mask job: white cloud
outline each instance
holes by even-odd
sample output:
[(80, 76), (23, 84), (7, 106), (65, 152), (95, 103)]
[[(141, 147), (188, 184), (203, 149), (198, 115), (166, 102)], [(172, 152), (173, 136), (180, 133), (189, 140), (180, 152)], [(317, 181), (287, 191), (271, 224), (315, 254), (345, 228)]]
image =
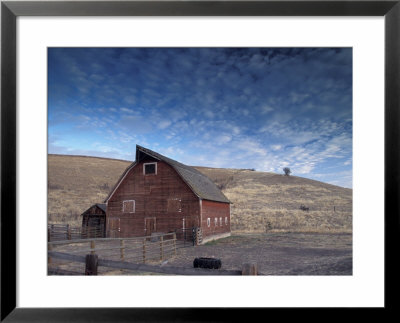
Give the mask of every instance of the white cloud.
[(295, 164), (292, 171), (295, 170), (295, 173), (303, 175), (306, 174), (310, 174), (315, 167), (316, 166), (312, 163), (304, 163), (306, 164), (301, 164), (299, 165)]
[(119, 121), (118, 125), (127, 131), (139, 134), (149, 133), (152, 129), (152, 124), (149, 119), (146, 118), (141, 116), (123, 116)]
[(291, 92), (289, 96), (290, 99), (292, 104), (299, 104), (303, 102), (305, 100), (311, 96), (309, 94), (305, 94), (301, 93)]
[(208, 110), (202, 110), (201, 113), (203, 114), (207, 117), (211, 119), (214, 118), (214, 113), (210, 110), (206, 109)]
[(89, 78), (94, 82), (98, 83), (104, 80), (105, 79), (104, 76), (103, 76), (99, 74), (91, 74)]
[(131, 95), (127, 95), (129, 96), (124, 97), (124, 101), (129, 104), (134, 104), (136, 103), (136, 99), (135, 96)]
[(222, 145), (226, 144), (231, 141), (232, 137), (228, 135), (222, 135), (215, 137), (211, 140), (216, 144), (218, 145)]
[(165, 129), (171, 125), (171, 121), (167, 120), (162, 120), (158, 122), (158, 125), (157, 125), (159, 129)]
[(161, 154), (173, 159), (180, 161), (181, 158), (180, 157), (182, 154), (183, 156), (185, 152), (181, 149), (177, 147), (173, 146), (171, 146), (164, 148), (160, 148), (159, 151)]
[(257, 142), (253, 139), (247, 138), (249, 139), (241, 139), (237, 141), (234, 143), (235, 147), (247, 152), (247, 154), (254, 154), (262, 156), (267, 156), (267, 150), (261, 144)]
[(132, 114), (133, 112), (133, 110), (123, 107), (121, 107), (120, 110), (122, 112)]
[(348, 160), (344, 162), (344, 163), (342, 164), (346, 166), (351, 165), (352, 161), (353, 160)]
[(265, 106), (261, 106), (260, 109), (261, 114), (266, 114), (275, 110), (270, 106), (268, 105), (263, 105)]

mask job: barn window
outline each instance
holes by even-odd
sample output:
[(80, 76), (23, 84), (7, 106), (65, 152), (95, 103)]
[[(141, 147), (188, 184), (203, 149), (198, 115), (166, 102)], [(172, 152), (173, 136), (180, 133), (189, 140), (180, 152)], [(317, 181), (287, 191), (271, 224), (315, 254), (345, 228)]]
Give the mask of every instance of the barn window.
[(228, 223), (228, 219), (229, 218), (225, 217), (225, 225), (229, 224)]
[(135, 213), (135, 200), (125, 200), (127, 201), (123, 201), (123, 212), (126, 213)]
[(143, 171), (144, 175), (158, 174), (157, 173), (157, 163), (144, 163), (143, 166)]
[(207, 226), (210, 227), (210, 218), (207, 218)]
[(218, 218), (215, 218), (215, 222), (214, 220), (215, 224), (216, 227), (218, 224)]
[(220, 226), (222, 226), (222, 217), (220, 217)]
[(170, 198), (172, 199), (168, 199), (167, 208), (167, 212), (182, 212), (181, 203), (181, 199), (179, 198)]

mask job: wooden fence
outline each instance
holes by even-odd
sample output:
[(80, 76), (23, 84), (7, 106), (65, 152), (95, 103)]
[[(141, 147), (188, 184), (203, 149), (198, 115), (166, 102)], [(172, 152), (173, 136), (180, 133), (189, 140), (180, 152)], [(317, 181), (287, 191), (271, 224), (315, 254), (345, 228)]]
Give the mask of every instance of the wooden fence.
[(257, 270), (254, 269), (254, 265), (246, 265), (240, 270), (231, 270), (192, 268), (185, 268), (169, 266), (160, 263), (172, 256), (177, 254), (177, 247), (184, 242), (176, 239), (176, 233), (154, 235), (150, 237), (118, 238), (106, 238), (84, 239), (57, 241), (52, 241), (48, 242), (48, 274), (63, 275), (98, 275), (98, 267), (102, 267), (100, 273), (107, 274), (107, 270), (113, 269), (115, 270), (145, 272), (175, 275), (228, 275), (257, 274)]
[[(54, 241), (77, 240), (84, 239), (103, 238), (107, 238), (104, 230), (105, 229), (99, 226), (97, 227), (74, 227), (68, 224), (48, 224), (48, 242)], [(186, 228), (184, 229), (177, 229), (173, 232), (176, 234), (176, 239), (182, 241), (188, 245), (199, 245), (202, 241), (202, 236), (200, 228)]]
[[(125, 238), (108, 238), (82, 239), (58, 241), (52, 241), (48, 242), (48, 251), (55, 251), (78, 255), (83, 255), (88, 253), (100, 255), (103, 259), (108, 259), (124, 261), (126, 260), (145, 263), (149, 261), (162, 261), (173, 255), (176, 255), (176, 250), (180, 242), (176, 240), (176, 233), (171, 233), (167, 234), (158, 234), (153, 236)], [(49, 263), (51, 263), (51, 256), (49, 256)]]
[(85, 256), (81, 256), (49, 251), (49, 257), (71, 261), (85, 264), (85, 271), (81, 273), (73, 272), (61, 269), (60, 271), (50, 269), (49, 273), (53, 274), (70, 275), (97, 275), (99, 266), (122, 270), (126, 270), (138, 272), (146, 272), (173, 275), (253, 275), (257, 275), (258, 273), (256, 263), (247, 263), (243, 265), (241, 270), (228, 270), (214, 269), (192, 268), (188, 268), (172, 266), (161, 266), (127, 262), (110, 260), (98, 258), (98, 255), (94, 254), (88, 254)]
[(84, 228), (80, 227), (74, 227), (68, 224), (48, 224), (48, 241), (58, 241), (71, 240), (93, 238), (99, 238), (104, 237), (104, 229), (97, 227)]

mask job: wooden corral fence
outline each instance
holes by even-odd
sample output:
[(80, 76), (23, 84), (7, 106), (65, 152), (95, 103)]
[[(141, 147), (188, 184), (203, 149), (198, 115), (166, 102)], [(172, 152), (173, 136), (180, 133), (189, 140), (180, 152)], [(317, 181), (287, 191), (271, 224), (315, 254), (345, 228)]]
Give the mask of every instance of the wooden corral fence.
[[(75, 240), (85, 239), (102, 238), (106, 238), (104, 230), (100, 227), (74, 227), (68, 224), (48, 224), (48, 242), (56, 241)], [(195, 227), (193, 228), (177, 229), (173, 232), (176, 234), (176, 239), (184, 242), (185, 246), (193, 245), (197, 245), (201, 244), (202, 240), (202, 233), (200, 228)], [(157, 233), (153, 233), (152, 236), (153, 236)], [(123, 238), (130, 238), (128, 237), (120, 237)], [(168, 234), (172, 234), (171, 232)]]
[(243, 265), (241, 270), (226, 270), (216, 269), (188, 268), (172, 266), (152, 265), (119, 261), (110, 260), (98, 258), (98, 255), (94, 254), (88, 254), (85, 256), (81, 256), (49, 251), (49, 257), (85, 264), (85, 268), (84, 273), (79, 273), (66, 270), (50, 270), (49, 273), (64, 275), (98, 275), (98, 267), (104, 267), (137, 272), (143, 272), (164, 274), (171, 275), (258, 275), (257, 267), (257, 263), (247, 263)]
[[(57, 241), (52, 241), (48, 242), (48, 252), (59, 252), (78, 255), (84, 255), (88, 253), (100, 255), (103, 259), (108, 259), (125, 261), (127, 260), (145, 263), (149, 261), (162, 261), (173, 255), (176, 255), (176, 250), (181, 242), (177, 241), (175, 232), (167, 234), (156, 234), (151, 236), (126, 238), (106, 238), (84, 239)], [(51, 255), (48, 260), (51, 264)]]
[(117, 270), (119, 274), (123, 271), (145, 272), (175, 275), (242, 275), (257, 274), (257, 269), (252, 265), (246, 265), (240, 270), (222, 270), (195, 268), (186, 268), (167, 266), (162, 262), (174, 255), (176, 255), (177, 249), (183, 242), (176, 239), (176, 233), (154, 235), (150, 237), (79, 239), (81, 240), (52, 241), (48, 242), (48, 274), (53, 275), (82, 275), (113, 274), (112, 270)]
[(191, 245), (195, 246), (196, 245), (200, 245), (202, 242), (202, 233), (201, 228), (195, 227), (191, 227), (193, 228), (175, 229), (175, 231), (177, 240), (184, 241), (182, 242), (186, 245)]
[(82, 227), (74, 227), (68, 224), (48, 224), (48, 241), (57, 241), (72, 240), (92, 238), (100, 238), (104, 237), (104, 231), (100, 227), (86, 228), (82, 229)]

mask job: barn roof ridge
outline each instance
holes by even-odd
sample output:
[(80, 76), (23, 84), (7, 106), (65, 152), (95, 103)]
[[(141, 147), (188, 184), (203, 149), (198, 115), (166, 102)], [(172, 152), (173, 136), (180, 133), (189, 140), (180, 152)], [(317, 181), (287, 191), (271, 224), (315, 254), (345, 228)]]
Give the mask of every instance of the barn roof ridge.
[(202, 199), (221, 202), (227, 203), (231, 203), (229, 200), (221, 191), (212, 180), (202, 173), (193, 167), (184, 164), (144, 147), (136, 144), (136, 162), (138, 162), (139, 153), (140, 151), (152, 157), (165, 162), (175, 169), (175, 170), (181, 177), (185, 182), (198, 197)]
[(136, 165), (136, 161), (135, 161), (129, 165), (124, 171), (121, 175), (120, 177), (111, 190), (107, 197), (104, 201), (104, 203), (108, 203), (108, 201), (113, 194), (115, 192), (119, 185), (127, 174), (131, 168), (135, 166)]

